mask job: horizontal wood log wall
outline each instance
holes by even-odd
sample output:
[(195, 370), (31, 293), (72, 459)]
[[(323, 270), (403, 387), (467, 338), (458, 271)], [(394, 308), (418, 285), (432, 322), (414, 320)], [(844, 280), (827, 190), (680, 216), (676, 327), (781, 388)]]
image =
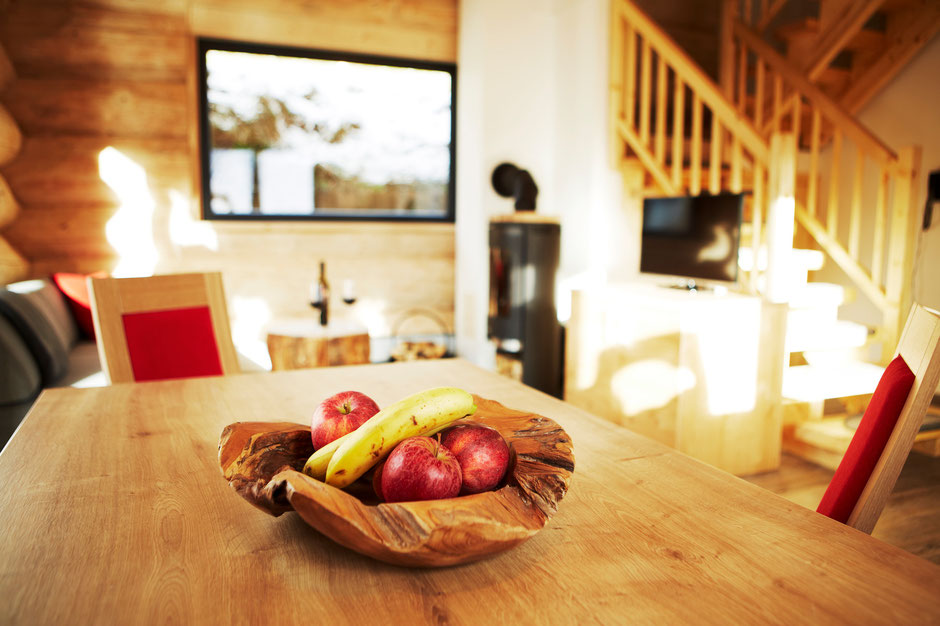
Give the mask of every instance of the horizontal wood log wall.
[[(22, 146), (22, 137), (18, 126), (5, 107), (0, 104), (0, 166), (8, 164), (16, 157)], [(29, 265), (25, 258), (9, 244), (4, 237), (0, 234), (0, 283), (16, 280), (27, 274), (29, 270)], [(5, 178), (0, 174), (0, 231), (11, 223), (19, 216), (19, 205)], [(15, 71), (4, 48), (0, 44), (0, 94), (15, 80)]]
[[(119, 200), (98, 174), (98, 153), (111, 145), (144, 168), (155, 204), (152, 236), (160, 256), (156, 272), (222, 270), (230, 308), (235, 297), (260, 298), (275, 316), (310, 314), (306, 287), (316, 276), (318, 259), (324, 259), (337, 294), (344, 278), (355, 279), (361, 301), (373, 300), (380, 325), (392, 325), (402, 311), (418, 306), (436, 310), (453, 326), (454, 244), (453, 224), (264, 222), (253, 224), (205, 222), (218, 238), (218, 250), (174, 244), (168, 233), (172, 191), (188, 202), (189, 217), (199, 219), (199, 178), (194, 36), (206, 36), (444, 61), (456, 60), (457, 0), (401, 0), (381, 4), (370, 0), (170, 0), (158, 4), (133, 0), (33, 0), (8, 4), (0, 20), (0, 37), (18, 74), (0, 98), (23, 132), (23, 145), (19, 156), (0, 170), (23, 209), (3, 234), (30, 260), (35, 276), (57, 271), (113, 270), (119, 259), (105, 236), (105, 225), (119, 207)], [(334, 310), (343, 308), (336, 297)]]

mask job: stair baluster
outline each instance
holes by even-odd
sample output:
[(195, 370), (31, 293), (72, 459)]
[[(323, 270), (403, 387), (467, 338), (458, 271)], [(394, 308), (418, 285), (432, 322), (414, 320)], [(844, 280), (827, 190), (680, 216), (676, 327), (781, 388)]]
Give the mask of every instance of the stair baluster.
[[(910, 280), (889, 279), (884, 266), (897, 255), (909, 278), (913, 265), (910, 259), (914, 241), (914, 211), (910, 204), (912, 196), (902, 190), (910, 189), (919, 166), (918, 151), (910, 152), (910, 164), (902, 164), (900, 157), (864, 127), (847, 111), (810, 81), (809, 77), (794, 67), (741, 20), (734, 20), (732, 27), (736, 57), (748, 59), (751, 66), (737, 72), (747, 74), (752, 65), (755, 79), (752, 89), (736, 93), (737, 105), (766, 139), (773, 132), (790, 132), (797, 136), (800, 148), (808, 144), (809, 164), (804, 183), (797, 188), (796, 219), (880, 311), (883, 317), (879, 339), (884, 347), (883, 358), (889, 358), (911, 301)], [(773, 85), (770, 115), (763, 119), (763, 69), (765, 65)], [(883, 215), (888, 209), (896, 216), (892, 229), (898, 236), (886, 241)], [(823, 180), (826, 188), (826, 210), (823, 218), (818, 214), (820, 189)], [(810, 119), (809, 138), (804, 138), (803, 119), (806, 113)], [(753, 110), (741, 105), (753, 95)], [(892, 195), (893, 201), (889, 204), (887, 199), (891, 189), (903, 191)], [(820, 153), (828, 149), (828, 159), (820, 159)]]
[[(748, 106), (739, 107), (651, 20), (629, 0), (616, 0), (613, 4), (611, 78), (611, 103), (612, 127), (615, 131), (614, 148), (621, 159), (630, 155), (640, 160), (657, 193), (669, 195), (697, 194), (706, 188), (710, 193), (743, 191), (745, 179), (754, 188), (767, 189), (767, 143), (748, 120)], [(762, 224), (766, 211), (766, 198), (761, 194), (756, 203), (753, 195), (746, 200), (746, 213), (752, 224)], [(732, 66), (743, 70), (735, 85), (740, 94), (746, 90), (746, 54), (732, 58)], [(749, 277), (752, 288), (757, 289), (757, 270)], [(753, 247), (755, 259), (760, 245), (758, 238)], [(753, 230), (759, 237), (760, 227)]]

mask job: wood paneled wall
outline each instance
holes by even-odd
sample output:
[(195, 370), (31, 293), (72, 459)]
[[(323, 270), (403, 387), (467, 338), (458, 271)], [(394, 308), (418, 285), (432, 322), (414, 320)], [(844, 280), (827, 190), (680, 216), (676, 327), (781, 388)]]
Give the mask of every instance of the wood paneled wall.
[[(0, 166), (10, 163), (18, 154), (22, 146), (22, 135), (14, 119), (4, 106), (0, 103)], [(8, 282), (22, 277), (30, 270), (26, 259), (14, 249), (4, 237), (0, 236), (0, 282)], [(0, 231), (16, 220), (19, 214), (19, 205), (5, 178), (0, 174)], [(4, 48), (0, 44), (0, 93), (11, 85), (15, 78), (15, 72)]]
[(32, 263), (32, 272), (112, 270), (119, 260), (106, 237), (105, 228), (121, 201), (99, 176), (98, 153), (110, 145), (143, 167), (156, 206), (152, 220), (153, 240), (159, 254), (156, 272), (221, 269), (231, 309), (234, 298), (260, 298), (275, 316), (311, 314), (306, 302), (308, 283), (315, 278), (318, 260), (324, 259), (337, 294), (343, 279), (355, 279), (361, 300), (370, 302), (376, 316), (390, 327), (402, 312), (415, 306), (434, 309), (453, 325), (454, 225), (438, 224), (268, 222), (248, 223), (198, 222), (218, 239), (217, 251), (172, 241), (168, 225), (172, 198), (182, 198), (189, 221), (199, 218), (199, 182), (194, 37), (199, 35), (445, 61), (456, 59), (457, 0), (166, 0), (158, 3), (141, 0), (13, 0), (0, 7), (0, 36), (18, 76), (0, 97), (22, 131), (24, 144), (17, 158), (0, 170), (23, 210), (3, 234)]

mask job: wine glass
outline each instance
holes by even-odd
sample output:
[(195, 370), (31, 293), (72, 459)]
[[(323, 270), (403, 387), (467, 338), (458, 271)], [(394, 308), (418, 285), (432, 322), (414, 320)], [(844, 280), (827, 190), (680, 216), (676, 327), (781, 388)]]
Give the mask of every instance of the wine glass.
[(342, 289), (342, 299), (345, 304), (350, 305), (354, 304), (357, 299), (355, 287), (355, 281), (350, 279), (343, 280)]
[(323, 304), (323, 298), (318, 281), (312, 281), (309, 286), (309, 298), (310, 306), (315, 309), (320, 309)]

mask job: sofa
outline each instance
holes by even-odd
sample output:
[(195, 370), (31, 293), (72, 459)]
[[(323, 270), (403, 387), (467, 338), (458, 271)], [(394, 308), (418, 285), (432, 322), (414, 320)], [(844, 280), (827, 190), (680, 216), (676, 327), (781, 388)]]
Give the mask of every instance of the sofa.
[(53, 387), (68, 387), (100, 386), (105, 384), (94, 339), (94, 331), (84, 274), (56, 274), (50, 277), (7, 284), (0, 289), (0, 449), (4, 446), (43, 389)]

